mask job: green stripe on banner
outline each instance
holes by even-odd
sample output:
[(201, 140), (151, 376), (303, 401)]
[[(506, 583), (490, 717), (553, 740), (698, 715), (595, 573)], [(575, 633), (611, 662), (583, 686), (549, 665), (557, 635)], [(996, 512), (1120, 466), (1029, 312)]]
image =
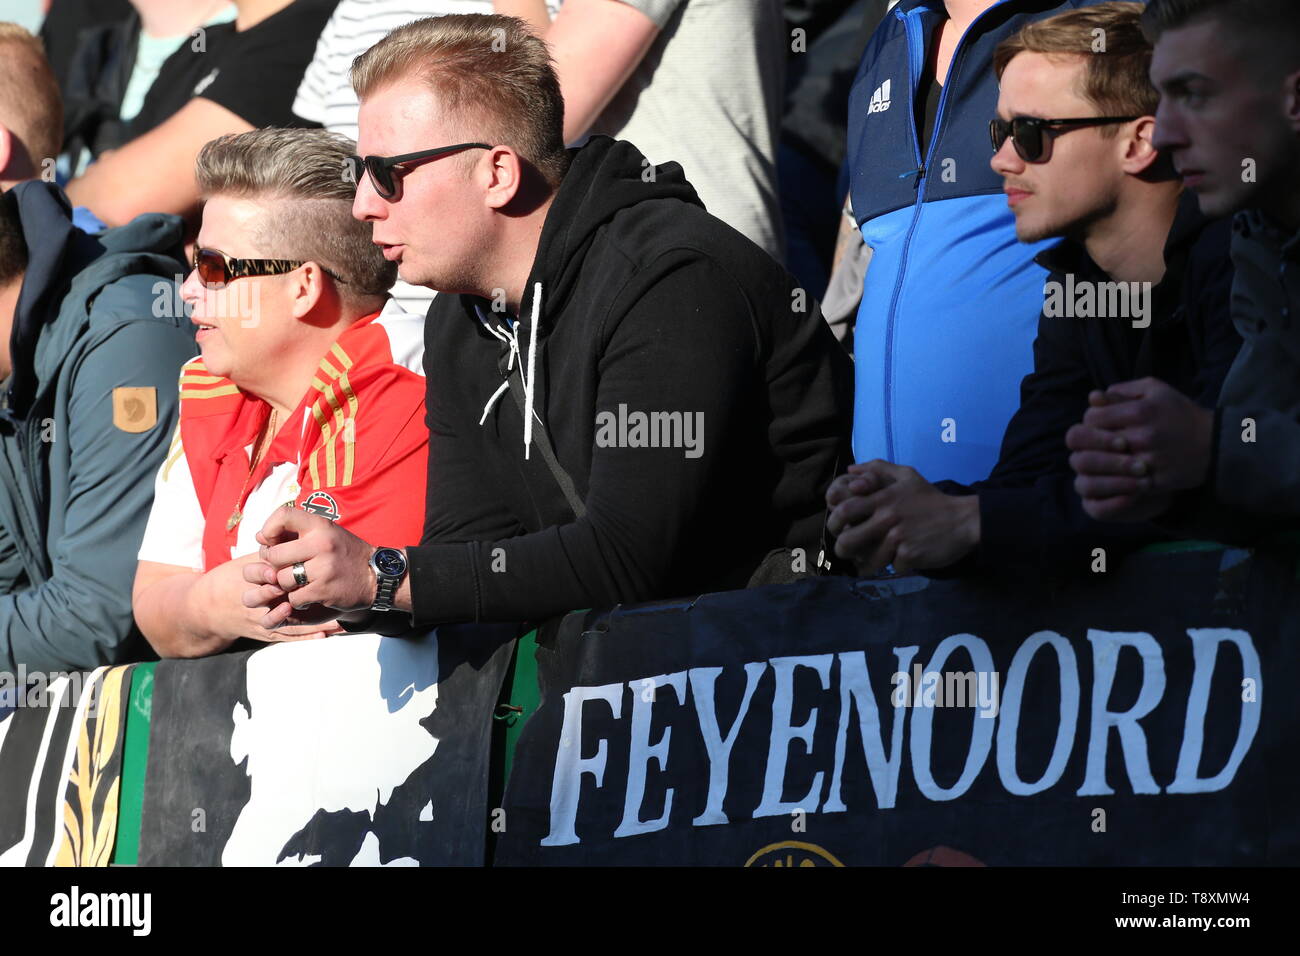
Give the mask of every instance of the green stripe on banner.
[(151, 710), (156, 662), (139, 664), (132, 670), (129, 704), (127, 710), (124, 750), (119, 797), (117, 836), (111, 864), (135, 866), (138, 861), (146, 767), (148, 754)]
[(508, 699), (511, 704), (522, 708), (515, 719), (506, 722), (502, 781), (508, 781), (516, 745), (526, 720), (537, 710), (540, 702), (540, 691), (537, 678), (537, 632), (535, 628), (519, 638), (516, 649), (514, 671)]

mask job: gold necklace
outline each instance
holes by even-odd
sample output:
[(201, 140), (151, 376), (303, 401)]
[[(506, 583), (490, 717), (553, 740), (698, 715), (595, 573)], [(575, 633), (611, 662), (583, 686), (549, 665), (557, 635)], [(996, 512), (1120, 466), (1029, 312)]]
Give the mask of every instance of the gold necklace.
[(273, 408), (270, 415), (265, 432), (258, 444), (250, 461), (249, 472), (245, 479), (234, 509), (228, 519), (226, 524), (227, 532), (232, 531), (241, 523), (243, 516), (241, 503), (248, 491), (248, 486), (252, 476), (265, 453), (269, 450), (269, 443), (274, 439), (277, 414), (277, 410)]

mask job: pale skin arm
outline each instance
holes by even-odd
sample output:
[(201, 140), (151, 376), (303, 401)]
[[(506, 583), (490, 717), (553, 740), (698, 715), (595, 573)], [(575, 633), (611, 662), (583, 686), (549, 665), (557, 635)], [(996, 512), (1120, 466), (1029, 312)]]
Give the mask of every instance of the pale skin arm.
[(543, 38), (550, 26), (551, 21), (545, 0), (494, 0), (494, 12), (500, 15), (517, 17), (526, 21), (534, 34)]
[(73, 205), (87, 207), (109, 226), (119, 226), (146, 212), (166, 212), (193, 219), (199, 209), (199, 194), (193, 171), (198, 153), (205, 143), (224, 134), (248, 132), (254, 128), (234, 113), (212, 101), (200, 97), (194, 99), (158, 127), (115, 150), (104, 154), (79, 177), (68, 184), (66, 191)]
[(341, 630), (337, 624), (319, 624), (273, 631), (261, 626), (262, 613), (243, 607), (241, 597), (247, 586), (243, 578), (243, 567), (258, 560), (257, 552), (230, 561), (205, 573), (176, 565), (139, 561), (133, 589), (133, 609), (139, 627), (156, 652), (163, 658), (199, 657), (221, 652), (241, 636), (269, 642), (323, 637)]
[(587, 133), (601, 113), (632, 74), (660, 33), (657, 25), (643, 13), (617, 0), (566, 0), (554, 20), (547, 23), (545, 4), (540, 0), (494, 0), (497, 12), (524, 17), (536, 34), (544, 37), (552, 52), (565, 104), (564, 138), (566, 143), (574, 142)]

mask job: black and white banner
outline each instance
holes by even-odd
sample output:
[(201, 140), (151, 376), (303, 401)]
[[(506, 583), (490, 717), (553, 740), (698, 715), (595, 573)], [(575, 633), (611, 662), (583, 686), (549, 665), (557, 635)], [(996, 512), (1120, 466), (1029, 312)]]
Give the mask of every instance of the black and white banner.
[(287, 643), (195, 661), (163, 661), (156, 668), (140, 847), (141, 865), (480, 865), (485, 862), (491, 719), (517, 629), (512, 626), (451, 626), (423, 635), (392, 638), (347, 634), (327, 640)]
[(1134, 557), (1117, 573), (1054, 592), (913, 577), (878, 581), (824, 580), (567, 618), (537, 652), (543, 704), (523, 730), (506, 794), (505, 827), (494, 858), (503, 864), (930, 865), (1204, 865), (1300, 863), (1300, 767), (1297, 763), (1300, 612), (1293, 566), (1234, 551)]

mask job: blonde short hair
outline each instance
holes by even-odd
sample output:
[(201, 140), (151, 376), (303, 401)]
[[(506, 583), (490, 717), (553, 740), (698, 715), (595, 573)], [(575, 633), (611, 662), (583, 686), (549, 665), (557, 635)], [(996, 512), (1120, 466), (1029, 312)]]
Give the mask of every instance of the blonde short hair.
[(354, 219), (351, 212), (355, 189), (346, 161), (355, 151), (355, 144), (345, 136), (324, 130), (270, 128), (222, 136), (206, 144), (198, 154), (195, 176), (204, 199), (219, 195), (275, 203), (252, 238), (268, 256), (316, 262), (344, 280), (339, 292), (346, 297), (376, 297), (384, 295), (396, 281), (397, 264), (387, 261), (373, 241), (371, 224)]
[[(1105, 2), (1028, 23), (1016, 34), (1001, 43), (994, 52), (994, 68), (999, 81), (1012, 58), (1022, 52), (1032, 52), (1050, 56), (1083, 57), (1085, 66), (1080, 94), (1104, 115), (1153, 116), (1159, 104), (1159, 94), (1148, 78), (1154, 48), (1142, 31), (1141, 19), (1145, 5), (1137, 2)], [(1119, 126), (1103, 127), (1102, 136), (1117, 136)]]
[(42, 41), (15, 23), (0, 22), (0, 125), (7, 127), (23, 145), (33, 165), (38, 171), (43, 160), (56, 158), (61, 148), (63, 139), (63, 107), (58, 83), (46, 58)]
[(569, 164), (563, 140), (564, 104), (548, 48), (521, 19), (496, 15), (460, 14), (420, 19), (394, 30), (355, 60), (351, 69), (351, 82), (360, 100), (384, 86), (411, 75), (422, 79), (435, 95), (441, 108), (466, 126), (467, 138), (509, 146), (537, 169), (552, 187), (557, 187)]

